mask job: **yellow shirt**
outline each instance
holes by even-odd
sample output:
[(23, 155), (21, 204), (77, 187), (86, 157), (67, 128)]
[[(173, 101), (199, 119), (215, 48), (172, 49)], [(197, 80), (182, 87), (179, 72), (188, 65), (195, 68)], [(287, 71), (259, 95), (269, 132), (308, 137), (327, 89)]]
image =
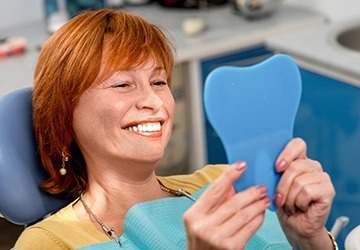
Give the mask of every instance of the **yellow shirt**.
[[(104, 233), (100, 231), (89, 221), (80, 221), (75, 212), (72, 203), (52, 215), (38, 223), (25, 229), (16, 243), (15, 249), (35, 249), (39, 250), (44, 249), (74, 249), (101, 242), (109, 241), (109, 238)], [(209, 165), (191, 175), (179, 175), (167, 177), (158, 177), (162, 184), (167, 187), (175, 190), (182, 188), (191, 194), (215, 180), (224, 170), (228, 165)]]

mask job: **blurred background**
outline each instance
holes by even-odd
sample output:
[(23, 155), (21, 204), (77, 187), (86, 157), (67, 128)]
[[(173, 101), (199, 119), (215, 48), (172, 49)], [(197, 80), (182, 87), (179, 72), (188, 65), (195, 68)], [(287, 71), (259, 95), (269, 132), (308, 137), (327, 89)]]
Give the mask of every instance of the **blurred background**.
[[(10, 1), (3, 1), (2, 6), (0, 9), (0, 29), (5, 29), (9, 27), (22, 25), (27, 23), (44, 19), (46, 14), (52, 11), (50, 6), (54, 6), (57, 1), (51, 0), (14, 0)], [(335, 21), (347, 19), (359, 15), (358, 10), (360, 4), (359, 1), (353, 0), (335, 1), (337, 0), (318, 0), (314, 1), (310, 0), (286, 0), (286, 3), (311, 9), (316, 10)], [(107, 4), (111, 6), (122, 5), (127, 0), (105, 0), (101, 1), (95, 0), (80, 0), (78, 1), (66, 0), (70, 2), (86, 5), (92, 5), (95, 3), (99, 6)], [(136, 2), (146, 1), (144, 0), (132, 0)], [(63, 0), (58, 2), (60, 6)], [(168, 1), (172, 3), (177, 1)]]
[[(0, 10), (0, 97), (13, 90), (32, 85), (32, 76), (38, 52), (48, 37), (70, 18), (80, 12), (87, 9), (110, 8), (137, 13), (166, 29), (174, 41), (177, 48), (177, 56), (172, 90), (177, 103), (173, 134), (164, 158), (159, 167), (158, 174), (163, 175), (189, 173), (207, 164), (227, 163), (227, 159), (220, 139), (207, 120), (202, 106), (202, 90), (204, 81), (209, 72), (218, 66), (227, 65), (246, 66), (256, 64), (277, 53), (286, 53), (294, 57), (299, 66), (303, 82), (303, 92), (299, 110), (295, 121), (294, 136), (299, 136), (307, 140), (309, 157), (319, 160), (333, 179), (337, 193), (327, 227), (329, 231), (339, 216), (346, 216), (351, 220), (337, 235), (340, 249), (344, 249), (344, 242), (348, 233), (360, 223), (360, 153), (360, 1), (355, 0), (199, 0), (14, 0), (2, 2)], [(0, 218), (0, 249), (10, 249), (24, 227), (14, 225)]]

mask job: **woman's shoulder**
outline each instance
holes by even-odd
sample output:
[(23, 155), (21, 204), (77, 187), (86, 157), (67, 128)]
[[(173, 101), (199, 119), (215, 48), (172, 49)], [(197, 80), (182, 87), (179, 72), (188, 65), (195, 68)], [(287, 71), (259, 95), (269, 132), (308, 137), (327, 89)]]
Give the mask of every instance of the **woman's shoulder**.
[(169, 188), (176, 189), (182, 188), (189, 192), (189, 193), (193, 193), (214, 181), (229, 165), (223, 165), (217, 164), (219, 165), (207, 165), (203, 168), (196, 171), (192, 174), (175, 175), (171, 176), (163, 177), (158, 177), (162, 184)]
[(34, 249), (68, 249), (61, 240), (60, 240), (54, 235), (49, 231), (41, 227), (36, 226), (32, 226), (24, 230), (18, 239), (15, 245), (15, 249), (17, 250)]
[(26, 228), (19, 237), (15, 245), (15, 249), (69, 249), (73, 249), (92, 244), (101, 241), (107, 240), (102, 234), (86, 222), (80, 221), (77, 217), (71, 203), (54, 214), (35, 224)]
[(57, 231), (61, 231), (63, 227), (67, 227), (66, 226), (65, 220), (60, 219), (64, 214), (69, 213), (69, 206), (66, 206), (54, 214), (33, 225), (26, 228), (22, 233), (16, 242), (15, 249), (68, 249), (59, 237)]

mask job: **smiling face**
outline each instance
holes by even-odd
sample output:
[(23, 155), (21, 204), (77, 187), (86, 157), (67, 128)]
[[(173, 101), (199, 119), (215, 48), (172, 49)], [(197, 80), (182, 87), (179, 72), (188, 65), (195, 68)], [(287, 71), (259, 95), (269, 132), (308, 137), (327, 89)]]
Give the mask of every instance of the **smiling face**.
[(118, 71), (100, 84), (95, 83), (86, 91), (82, 95), (77, 106), (74, 111), (73, 126), (77, 142), (85, 158), (87, 165), (98, 165), (98, 163), (112, 165), (128, 165), (136, 163), (156, 164), (162, 157), (171, 135), (175, 103), (167, 82), (168, 77), (161, 65), (156, 65), (154, 60), (149, 59), (143, 64), (125, 71)]

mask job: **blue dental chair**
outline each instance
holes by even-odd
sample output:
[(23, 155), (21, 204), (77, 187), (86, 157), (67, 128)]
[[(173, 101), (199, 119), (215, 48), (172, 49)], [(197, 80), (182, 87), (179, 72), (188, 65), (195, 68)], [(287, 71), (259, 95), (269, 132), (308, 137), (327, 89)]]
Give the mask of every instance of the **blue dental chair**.
[(42, 181), (46, 179), (46, 174), (36, 153), (37, 149), (32, 128), (32, 102), (31, 98), (32, 92), (32, 88), (28, 87), (14, 91), (0, 98), (0, 213), (9, 221), (18, 225), (30, 225), (40, 220), (49, 214), (68, 204), (70, 201), (58, 199), (41, 190), (40, 185)]

